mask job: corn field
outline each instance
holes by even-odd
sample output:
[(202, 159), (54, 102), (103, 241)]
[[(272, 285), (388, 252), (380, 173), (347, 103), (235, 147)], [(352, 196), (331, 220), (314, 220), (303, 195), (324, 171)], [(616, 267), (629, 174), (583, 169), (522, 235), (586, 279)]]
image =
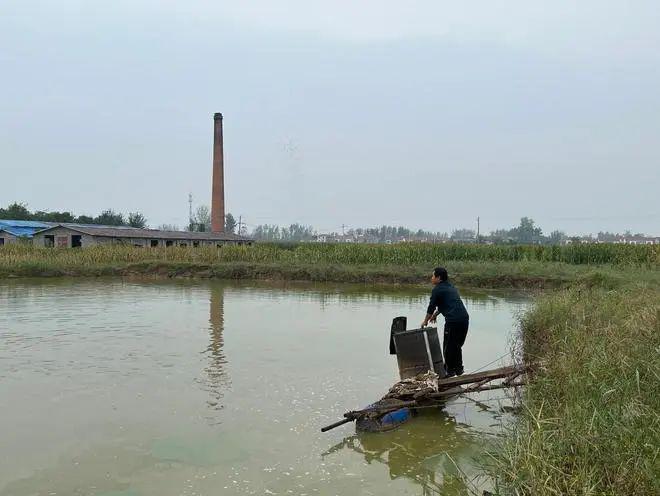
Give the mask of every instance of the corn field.
[(230, 262), (296, 264), (410, 266), (436, 266), (450, 261), (471, 262), (559, 262), (572, 265), (609, 265), (657, 268), (660, 264), (660, 245), (587, 244), (559, 246), (500, 245), (426, 244), (407, 243), (390, 245), (346, 244), (279, 244), (260, 243), (250, 246), (197, 247), (144, 248), (123, 246), (102, 246), (76, 249), (39, 248), (26, 244), (16, 244), (0, 247), (0, 264), (8, 269), (14, 264), (36, 264), (46, 268), (50, 265), (63, 267), (98, 266), (132, 263), (151, 262), (212, 264)]

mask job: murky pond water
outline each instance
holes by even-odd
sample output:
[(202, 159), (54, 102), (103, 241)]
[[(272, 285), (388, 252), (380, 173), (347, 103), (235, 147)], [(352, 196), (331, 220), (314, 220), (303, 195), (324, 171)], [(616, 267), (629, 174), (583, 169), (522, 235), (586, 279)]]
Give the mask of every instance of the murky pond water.
[[(508, 419), (502, 408), (509, 403), (500, 390), (471, 395), (481, 403), (462, 398), (451, 402), (443, 411), (429, 410), (394, 432), (356, 435), (352, 423), (323, 434), (319, 428), (341, 418), (344, 411), (361, 407), (379, 398), (398, 378), (395, 358), (387, 353), (391, 318), (406, 314), (412, 327), (422, 320), (428, 293), (421, 289), (384, 289), (347, 285), (239, 283), (190, 281), (156, 282), (111, 280), (0, 281), (0, 496), (53, 495), (131, 496), (281, 494), (311, 495), (460, 494), (465, 490), (452, 474), (475, 475), (475, 459)], [(473, 371), (507, 352), (516, 313), (528, 303), (525, 297), (464, 292), (472, 322), (464, 351), (466, 371)], [(508, 362), (505, 357), (492, 366)]]

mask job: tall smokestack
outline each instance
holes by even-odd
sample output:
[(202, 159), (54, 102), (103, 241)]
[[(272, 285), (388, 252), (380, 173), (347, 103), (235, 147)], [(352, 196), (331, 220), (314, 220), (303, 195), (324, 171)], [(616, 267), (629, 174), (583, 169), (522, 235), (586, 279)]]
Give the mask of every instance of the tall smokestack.
[(212, 193), (211, 210), (211, 226), (213, 232), (223, 232), (225, 224), (224, 184), (223, 138), (223, 117), (221, 113), (214, 113), (214, 136), (213, 159)]

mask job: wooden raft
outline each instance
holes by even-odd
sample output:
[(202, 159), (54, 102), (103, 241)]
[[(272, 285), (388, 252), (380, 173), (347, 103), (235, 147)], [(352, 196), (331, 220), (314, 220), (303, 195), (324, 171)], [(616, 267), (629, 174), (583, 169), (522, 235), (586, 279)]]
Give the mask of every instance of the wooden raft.
[[(406, 381), (402, 381), (392, 387), (387, 395), (370, 407), (360, 410), (349, 411), (344, 414), (344, 419), (322, 428), (320, 431), (324, 432), (349, 422), (362, 419), (369, 416), (377, 416), (405, 408), (427, 407), (436, 405), (440, 405), (450, 398), (469, 393), (520, 386), (525, 384), (523, 376), (530, 370), (526, 366), (508, 366), (499, 368), (437, 380), (437, 390), (426, 388), (398, 393), (396, 387)], [(494, 384), (489, 383), (499, 379), (505, 379), (501, 382)]]

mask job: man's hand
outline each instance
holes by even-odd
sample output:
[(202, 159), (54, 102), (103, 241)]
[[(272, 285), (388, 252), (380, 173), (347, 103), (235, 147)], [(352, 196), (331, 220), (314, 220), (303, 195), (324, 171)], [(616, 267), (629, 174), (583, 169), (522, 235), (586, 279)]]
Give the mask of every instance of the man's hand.
[(420, 326), (422, 328), (426, 327), (433, 316), (430, 314), (426, 314), (426, 315)]

